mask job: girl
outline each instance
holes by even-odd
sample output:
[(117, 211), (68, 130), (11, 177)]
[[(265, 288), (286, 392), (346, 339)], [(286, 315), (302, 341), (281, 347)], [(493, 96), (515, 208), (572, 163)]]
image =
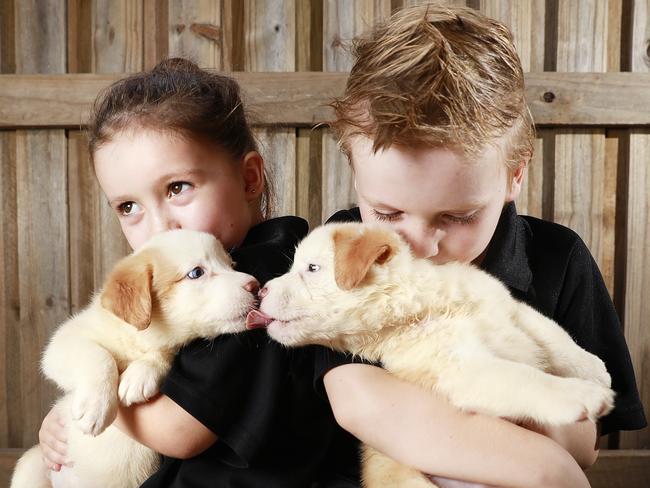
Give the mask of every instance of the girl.
[[(229, 249), (239, 270), (252, 274), (262, 283), (288, 269), (296, 243), (307, 233), (307, 222), (293, 216), (267, 220), (270, 198), (264, 175), (264, 163), (245, 117), (237, 84), (229, 78), (202, 70), (184, 59), (168, 59), (149, 72), (119, 80), (98, 99), (90, 129), (90, 153), (101, 189), (119, 218), (122, 231), (133, 250), (138, 248), (153, 234), (169, 229), (184, 228), (212, 233)], [(158, 396), (151, 401), (120, 410), (115, 424), (128, 434), (165, 456), (161, 469), (144, 486), (254, 486), (277, 487), (331, 486), (327, 479), (329, 446), (340, 433), (327, 403), (313, 392), (313, 349), (289, 351), (271, 342), (262, 331), (222, 337), (211, 343), (198, 341), (181, 351)], [(56, 410), (45, 419), (39, 436), (47, 459), (53, 469), (66, 469), (65, 448)]]

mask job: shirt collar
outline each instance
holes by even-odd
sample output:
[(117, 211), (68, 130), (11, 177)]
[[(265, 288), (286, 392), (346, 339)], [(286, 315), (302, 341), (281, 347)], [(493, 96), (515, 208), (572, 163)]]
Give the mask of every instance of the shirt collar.
[(530, 230), (525, 221), (518, 216), (514, 202), (510, 202), (504, 208), (502, 212), (494, 234), (488, 246), (485, 258), (480, 267), (503, 282), (508, 286), (527, 293), (532, 281), (532, 272), (528, 263), (527, 244), (530, 238)]

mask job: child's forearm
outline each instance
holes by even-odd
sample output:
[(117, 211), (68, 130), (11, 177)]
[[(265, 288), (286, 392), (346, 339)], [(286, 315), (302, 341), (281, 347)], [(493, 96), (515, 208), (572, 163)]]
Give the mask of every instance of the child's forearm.
[(216, 435), (167, 396), (163, 395), (158, 395), (149, 402), (137, 404), (128, 407), (120, 406), (117, 418), (113, 425), (142, 444), (166, 456), (183, 459), (189, 458), (199, 454), (212, 445), (217, 439)]
[(581, 469), (569, 454), (552, 440), (498, 418), (463, 413), (438, 396), (395, 378), (380, 368), (358, 364), (351, 364), (332, 369), (324, 378), (326, 390), (338, 422), (355, 436), (401, 463), (412, 466), (424, 472), (450, 478), (503, 487), (589, 487), (588, 482)]

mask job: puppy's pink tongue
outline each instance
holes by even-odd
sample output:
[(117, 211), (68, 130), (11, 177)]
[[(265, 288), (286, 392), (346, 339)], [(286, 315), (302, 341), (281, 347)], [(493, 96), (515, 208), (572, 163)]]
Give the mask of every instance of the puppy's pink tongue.
[(258, 310), (251, 310), (248, 314), (246, 320), (246, 327), (249, 329), (264, 328), (273, 321), (273, 318), (266, 315)]

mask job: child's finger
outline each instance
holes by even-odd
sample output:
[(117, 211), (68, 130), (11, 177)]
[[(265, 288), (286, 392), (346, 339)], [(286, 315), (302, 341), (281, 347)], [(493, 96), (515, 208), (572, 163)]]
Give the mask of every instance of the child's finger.
[(53, 470), (55, 467), (55, 465), (65, 465), (67, 460), (65, 456), (56, 451), (52, 449), (46, 444), (41, 444), (41, 448), (42, 454), (44, 461), (47, 466), (53, 466)]

